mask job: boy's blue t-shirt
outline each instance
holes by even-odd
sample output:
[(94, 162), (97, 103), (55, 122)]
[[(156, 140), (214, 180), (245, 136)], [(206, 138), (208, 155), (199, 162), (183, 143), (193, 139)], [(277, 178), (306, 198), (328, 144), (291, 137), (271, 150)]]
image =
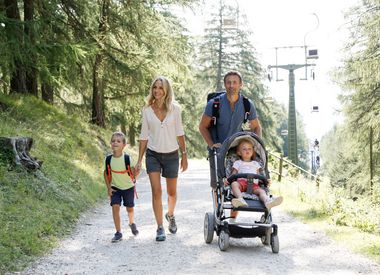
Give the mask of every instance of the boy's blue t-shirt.
[[(235, 106), (235, 110), (233, 112), (227, 98), (227, 94), (225, 93), (220, 96), (219, 114), (219, 118), (217, 120), (217, 127), (213, 127), (209, 128), (213, 142), (216, 143), (222, 143), (229, 137), (236, 133), (241, 131), (245, 113), (244, 105), (243, 100), (243, 96), (239, 93), (239, 99)], [(204, 114), (212, 118), (212, 114), (214, 99), (211, 99), (207, 104), (205, 108)], [(250, 113), (248, 117), (248, 121), (250, 121), (257, 118), (257, 114), (256, 109), (253, 102), (249, 100), (251, 106), (250, 109)], [(218, 135), (216, 135), (216, 130), (218, 131)]]

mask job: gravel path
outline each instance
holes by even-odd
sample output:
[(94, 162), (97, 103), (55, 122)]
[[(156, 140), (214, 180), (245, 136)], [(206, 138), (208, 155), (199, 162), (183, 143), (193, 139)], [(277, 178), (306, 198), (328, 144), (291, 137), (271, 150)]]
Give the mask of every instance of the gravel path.
[[(151, 204), (150, 187), (146, 177), (140, 179), (137, 186), (139, 195), (135, 210), (136, 222), (141, 233), (135, 238), (128, 229), (124, 231), (124, 241), (115, 244), (110, 242), (114, 232), (110, 206), (105, 202), (83, 215), (72, 235), (62, 241), (58, 247), (20, 274), (176, 274), (204, 274), (208, 273), (241, 274), (380, 274), (380, 265), (361, 256), (350, 252), (327, 238), (324, 233), (314, 230), (283, 212), (280, 206), (273, 210), (273, 220), (279, 227), (280, 254), (272, 254), (270, 247), (262, 246), (260, 238), (230, 239), (230, 247), (225, 253), (219, 250), (216, 234), (211, 244), (205, 244), (203, 236), (203, 223), (205, 212), (213, 211), (208, 180), (208, 165), (207, 161), (192, 160), (189, 165), (190, 170), (181, 174), (178, 189), (178, 201), (176, 212), (178, 231), (174, 236), (167, 231), (167, 240), (163, 242), (155, 242), (155, 224)], [(255, 213), (240, 213), (239, 219), (248, 219)], [(123, 228), (127, 228), (126, 215), (123, 211)]]

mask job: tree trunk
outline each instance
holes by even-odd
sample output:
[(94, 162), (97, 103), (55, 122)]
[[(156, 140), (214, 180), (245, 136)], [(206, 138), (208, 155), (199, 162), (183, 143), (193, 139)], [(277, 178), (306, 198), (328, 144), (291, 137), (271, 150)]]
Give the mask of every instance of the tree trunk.
[(120, 128), (121, 132), (123, 132), (126, 136), (127, 134), (127, 132), (125, 119), (122, 118), (120, 124)]
[(5, 137), (0, 137), (0, 145), (1, 155), (5, 157), (5, 159), (9, 161), (13, 161), (16, 165), (20, 165), (24, 167), (29, 171), (34, 171), (40, 168), (43, 162), (36, 159), (30, 156), (29, 153), (33, 143), (33, 139), (28, 137), (13, 137), (9, 138)]
[(136, 145), (135, 138), (136, 134), (136, 130), (134, 125), (135, 124), (131, 123), (129, 125), (129, 134), (128, 132), (129, 143), (132, 147)]
[[(92, 110), (92, 116), (91, 121), (92, 123), (105, 128), (104, 102), (104, 88), (105, 90), (103, 79), (103, 63), (104, 59), (103, 52), (101, 45), (98, 45), (98, 49), (99, 51), (95, 58), (93, 70), (93, 87)], [(99, 25), (99, 39), (98, 43), (102, 43), (106, 37), (108, 17), (109, 12), (110, 0), (103, 0)]]
[(21, 54), (23, 50), (22, 49), (24, 44), (23, 39), (23, 34), (19, 9), (17, 4), (17, 0), (4, 0), (6, 13), (6, 16), (10, 19), (14, 21), (14, 24), (6, 24), (8, 42), (15, 41), (17, 42), (13, 43), (14, 48), (13, 50), (14, 54), (13, 58), (14, 68), (12, 69), (10, 83), (10, 92), (23, 93), (27, 93), (25, 77), (25, 72), (23, 68), (22, 58), (18, 55)]
[(54, 92), (53, 88), (50, 84), (44, 83), (42, 83), (41, 86), (41, 93), (42, 99), (46, 102), (50, 104), (53, 104), (54, 102)]
[(97, 54), (94, 65), (93, 70), (93, 87), (92, 110), (92, 116), (91, 121), (92, 123), (102, 127), (105, 127), (104, 104), (104, 98), (102, 81), (101, 77), (102, 73), (101, 70), (103, 58), (101, 54)]
[(34, 51), (35, 41), (34, 18), (34, 0), (24, 0), (24, 19), (25, 25), (24, 29), (25, 37), (29, 39), (28, 45), (29, 49), (26, 49), (29, 54), (30, 61), (29, 62), (30, 66), (27, 66), (26, 75), (26, 87), (29, 93), (37, 97), (38, 97), (37, 68), (36, 70), (37, 59), (36, 55)]

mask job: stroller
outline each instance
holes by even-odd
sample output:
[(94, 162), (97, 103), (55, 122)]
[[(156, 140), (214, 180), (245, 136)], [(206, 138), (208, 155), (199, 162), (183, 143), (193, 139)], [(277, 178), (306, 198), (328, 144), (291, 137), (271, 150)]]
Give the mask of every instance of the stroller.
[[(272, 223), (272, 215), (256, 195), (252, 194), (252, 188), (253, 182), (258, 182), (261, 187), (269, 194), (269, 189), (265, 186), (268, 182), (269, 176), (267, 165), (267, 153), (261, 139), (255, 134), (251, 132), (239, 132), (226, 139), (219, 150), (214, 149), (213, 155), (215, 162), (215, 170), (217, 181), (216, 196), (212, 190), (214, 212), (206, 212), (204, 222), (204, 238), (206, 243), (211, 243), (213, 239), (215, 230), (218, 237), (218, 245), (221, 251), (227, 250), (229, 246), (229, 238), (248, 238), (259, 237), (264, 245), (270, 245), (273, 253), (279, 253), (279, 241), (277, 233), (277, 225)], [(241, 139), (249, 139), (253, 142), (257, 157), (259, 158), (263, 168), (265, 176), (257, 174), (235, 174), (231, 176), (233, 162), (237, 159), (236, 150), (238, 144)], [(224, 182), (225, 178), (230, 184), (238, 178), (246, 178), (248, 182), (248, 191), (242, 195), (249, 206), (234, 208), (231, 202), (233, 196), (230, 185), (225, 186)], [(260, 220), (247, 223), (228, 223), (230, 217), (225, 214), (227, 209), (232, 210), (256, 212), (262, 212)]]

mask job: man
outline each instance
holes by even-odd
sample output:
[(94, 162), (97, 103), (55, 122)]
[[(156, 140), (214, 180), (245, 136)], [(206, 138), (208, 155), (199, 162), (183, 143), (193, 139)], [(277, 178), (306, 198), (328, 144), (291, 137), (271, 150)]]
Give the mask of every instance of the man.
[[(219, 148), (225, 139), (236, 133), (241, 131), (245, 113), (243, 97), (240, 93), (243, 83), (240, 73), (236, 71), (229, 71), (224, 77), (224, 85), (227, 93), (221, 95), (219, 99), (219, 116), (216, 120), (216, 126), (213, 126), (213, 109), (214, 99), (210, 100), (207, 104), (199, 125), (199, 130), (208, 146), (209, 156), (211, 186), (215, 192), (217, 185), (217, 181), (215, 173), (215, 164), (213, 154), (213, 148)], [(250, 100), (250, 110), (248, 119), (250, 130), (260, 137), (262, 136), (262, 131), (261, 127), (254, 104)], [(235, 218), (237, 213), (236, 211), (235, 213), (231, 213), (231, 217)]]

